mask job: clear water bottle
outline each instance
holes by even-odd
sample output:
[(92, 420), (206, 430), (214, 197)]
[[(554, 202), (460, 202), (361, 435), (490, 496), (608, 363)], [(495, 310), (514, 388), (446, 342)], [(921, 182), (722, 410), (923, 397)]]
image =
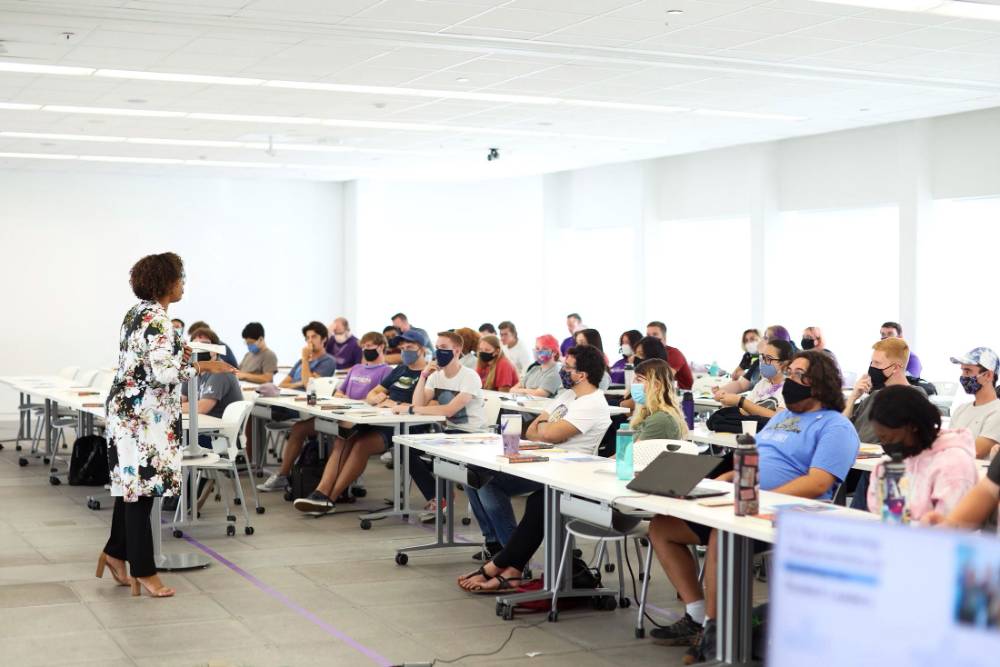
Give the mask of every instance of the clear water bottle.
[(616, 433), (616, 471), (618, 479), (623, 480), (631, 480), (634, 475), (634, 467), (633, 442), (635, 433), (631, 428), (628, 422), (624, 422)]
[(306, 393), (307, 391), (307, 405), (311, 406), (315, 406), (317, 403), (317, 396), (315, 382), (314, 378), (310, 378), (307, 384)]
[(682, 411), (689, 430), (694, 429), (695, 406), (692, 391), (684, 391), (682, 399)]
[[(624, 369), (624, 384), (626, 392), (629, 391), (634, 381), (634, 365), (630, 362), (625, 364)], [(626, 398), (628, 398), (628, 394), (626, 394)]]
[(759, 455), (754, 436), (748, 433), (744, 433), (737, 436), (736, 440), (738, 447), (734, 449), (733, 455), (734, 473), (734, 512), (736, 516), (756, 516), (759, 512)]
[(888, 523), (905, 524), (909, 523), (909, 511), (907, 507), (906, 492), (905, 465), (900, 452), (894, 452), (890, 461), (883, 463), (879, 483), (879, 491), (882, 521)]

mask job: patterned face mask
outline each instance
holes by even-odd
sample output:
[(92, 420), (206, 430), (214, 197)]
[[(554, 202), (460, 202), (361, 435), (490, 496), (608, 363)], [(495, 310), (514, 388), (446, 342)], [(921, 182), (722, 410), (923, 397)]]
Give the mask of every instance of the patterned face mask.
[(978, 376), (961, 376), (959, 379), (961, 385), (967, 394), (972, 395), (978, 392), (982, 388), (982, 384), (978, 381)]

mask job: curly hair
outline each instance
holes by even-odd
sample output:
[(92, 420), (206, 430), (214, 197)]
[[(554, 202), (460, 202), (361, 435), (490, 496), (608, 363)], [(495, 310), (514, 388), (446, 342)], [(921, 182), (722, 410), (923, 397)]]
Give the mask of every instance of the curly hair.
[(810, 365), (803, 375), (809, 380), (812, 391), (812, 397), (820, 402), (824, 408), (843, 412), (845, 405), (845, 401), (842, 387), (843, 383), (841, 373), (836, 363), (829, 354), (823, 351), (811, 350), (797, 353), (792, 360), (805, 359)]
[(914, 431), (918, 452), (930, 448), (938, 437), (942, 424), (940, 411), (927, 398), (923, 392), (909, 385), (888, 386), (872, 395), (872, 403), (869, 415), (870, 420), (888, 428), (911, 427)]
[(463, 350), (470, 351), (474, 354), (478, 347), (479, 341), (481, 337), (479, 333), (468, 327), (455, 328), (455, 332), (463, 339)]
[(184, 278), (184, 271), (183, 262), (179, 256), (171, 251), (159, 254), (149, 255), (142, 258), (134, 264), (130, 271), (130, 284), (134, 293), (137, 298), (147, 301), (159, 300), (170, 293), (176, 283)]

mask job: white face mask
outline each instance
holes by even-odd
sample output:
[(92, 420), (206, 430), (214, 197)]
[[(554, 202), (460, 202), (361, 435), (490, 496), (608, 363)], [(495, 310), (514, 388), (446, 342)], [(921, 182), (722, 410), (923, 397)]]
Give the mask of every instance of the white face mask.
[(634, 354), (632, 347), (627, 344), (625, 344), (620, 347), (621, 354), (626, 357), (631, 356)]
[(746, 343), (744, 347), (746, 352), (752, 355), (756, 355), (758, 352), (758, 341), (751, 341)]

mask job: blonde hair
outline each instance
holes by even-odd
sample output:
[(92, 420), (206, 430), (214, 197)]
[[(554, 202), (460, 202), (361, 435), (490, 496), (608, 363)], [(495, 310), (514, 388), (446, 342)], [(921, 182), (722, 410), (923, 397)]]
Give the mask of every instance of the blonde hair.
[(875, 343), (872, 347), (873, 350), (883, 352), (890, 359), (898, 363), (905, 368), (908, 364), (910, 353), (908, 345), (902, 338), (886, 338)]
[(491, 334), (480, 336), (479, 343), (485, 342), (496, 350), (494, 359), (488, 363), (481, 360), (477, 360), (477, 364), (481, 366), (488, 366), (489, 370), (486, 376), (483, 380), (483, 388), (491, 388), (495, 387), (495, 374), (501, 358), (504, 357), (504, 349), (498, 337)]
[(677, 405), (674, 375), (673, 370), (665, 360), (654, 358), (641, 362), (635, 370), (636, 374), (645, 378), (649, 389), (646, 393), (645, 404), (639, 407), (630, 424), (633, 429), (637, 427), (647, 418), (657, 412), (666, 412), (677, 422), (680, 429), (680, 438), (685, 438), (688, 432), (687, 425)]

